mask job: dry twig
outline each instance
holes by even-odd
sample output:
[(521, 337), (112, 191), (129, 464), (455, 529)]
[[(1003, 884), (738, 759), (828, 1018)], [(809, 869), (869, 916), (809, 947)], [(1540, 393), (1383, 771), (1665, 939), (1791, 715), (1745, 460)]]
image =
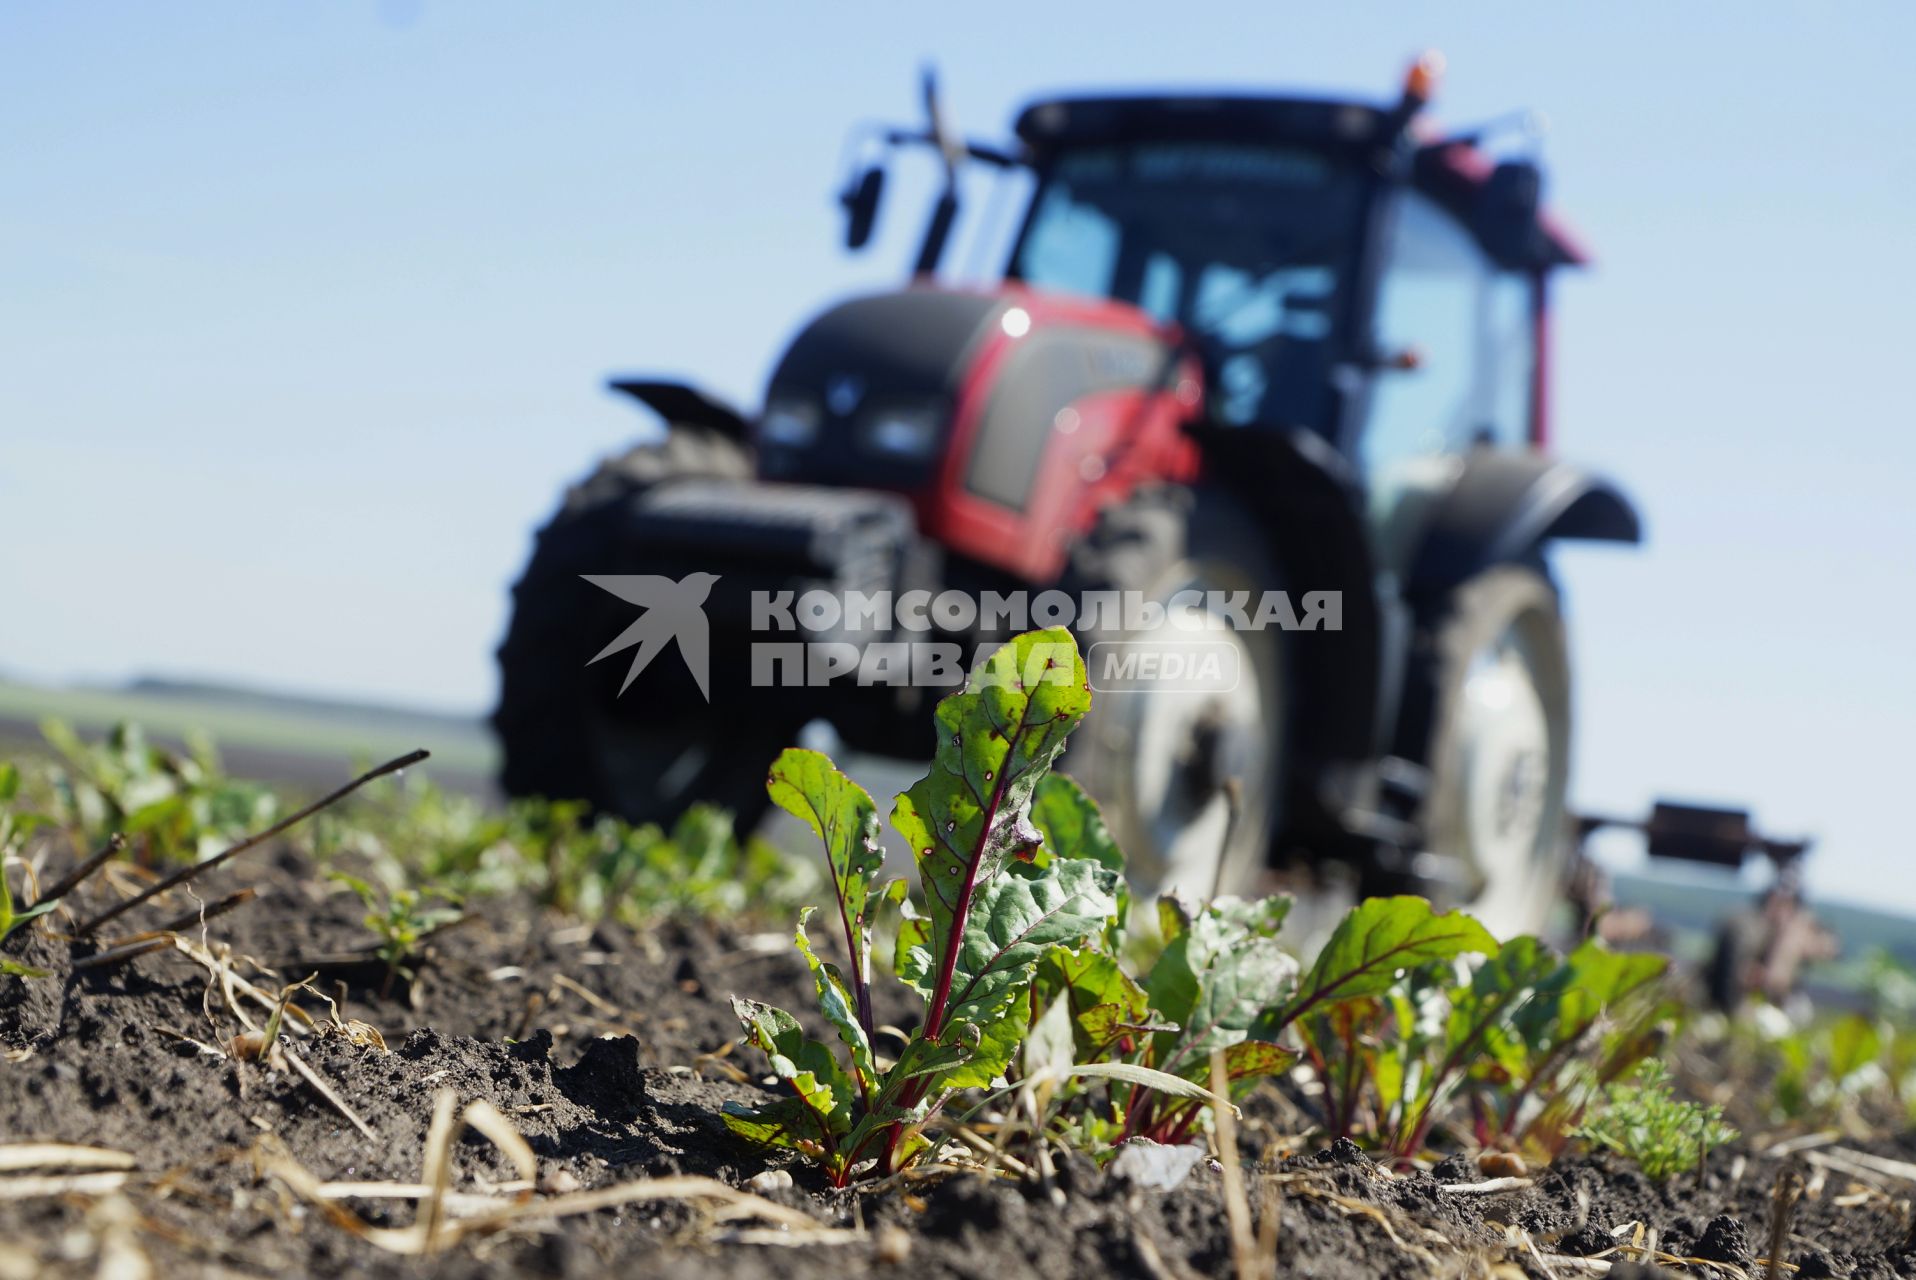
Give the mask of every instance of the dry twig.
[(182, 868), (161, 879), (142, 891), (99, 914), (76, 929), (77, 936), (87, 936), (112, 919), (160, 894), (189, 881), (239, 854), (283, 833), (303, 820), (341, 800), (362, 786), (380, 777), (400, 771), (429, 757), (429, 751), (419, 749), (381, 764), (262, 831), (244, 838), (214, 856)]
[(1216, 1136), (1222, 1168), (1222, 1188), (1237, 1280), (1256, 1280), (1266, 1268), (1260, 1266), (1251, 1220), (1251, 1214), (1236, 1139), (1236, 1109), (1228, 1104), (1229, 1079), (1223, 1049), (1211, 1053), (1211, 1083)]

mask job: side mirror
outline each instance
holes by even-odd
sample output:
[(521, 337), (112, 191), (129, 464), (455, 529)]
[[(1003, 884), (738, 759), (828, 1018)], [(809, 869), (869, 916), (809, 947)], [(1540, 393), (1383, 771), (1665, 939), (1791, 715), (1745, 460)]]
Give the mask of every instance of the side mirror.
[(885, 179), (885, 170), (876, 164), (865, 169), (852, 180), (839, 198), (846, 214), (845, 244), (848, 249), (859, 250), (870, 240)]
[(1543, 174), (1536, 164), (1521, 160), (1505, 160), (1496, 166), (1483, 188), (1480, 221), (1487, 246), (1493, 255), (1506, 265), (1519, 266), (1529, 264), (1536, 255), (1538, 238), (1537, 223), (1542, 201)]

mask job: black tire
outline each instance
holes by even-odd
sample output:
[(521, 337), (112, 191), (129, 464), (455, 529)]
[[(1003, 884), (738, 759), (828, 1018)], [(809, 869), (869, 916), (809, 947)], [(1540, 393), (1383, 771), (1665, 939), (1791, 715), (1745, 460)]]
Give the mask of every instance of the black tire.
[(637, 822), (669, 823), (694, 801), (708, 801), (733, 811), (741, 831), (754, 827), (768, 805), (763, 782), (767, 764), (788, 738), (788, 726), (745, 723), (712, 714), (704, 705), (664, 705), (635, 691), (621, 700), (616, 661), (587, 666), (586, 661), (618, 628), (598, 624), (620, 606), (580, 578), (580, 574), (649, 570), (628, 530), (635, 499), (657, 487), (688, 479), (747, 479), (753, 470), (745, 447), (707, 428), (678, 423), (661, 439), (606, 459), (567, 492), (556, 515), (536, 536), (533, 553), (514, 591), (513, 612), (500, 650), (501, 693), (492, 723), (502, 751), (501, 784), (508, 795), (586, 800), (594, 809)]
[[(1256, 894), (1267, 872), (1283, 793), (1286, 729), (1284, 633), (1276, 629), (1217, 632), (1238, 645), (1239, 677), (1254, 676), (1257, 686), (1220, 712), (1216, 731), (1198, 725), (1202, 763), (1168, 777), (1152, 798), (1145, 743), (1161, 737), (1141, 730), (1151, 722), (1146, 698), (1203, 699), (1204, 693), (1100, 693), (1102, 644), (1142, 639), (1112, 627), (1081, 631), (1080, 642), (1092, 667), (1093, 705), (1086, 722), (1073, 736), (1064, 764), (1097, 799), (1127, 858), (1129, 875), (1140, 892), (1155, 894), (1177, 889), (1202, 899), (1215, 893)], [(1264, 530), (1226, 494), (1166, 486), (1146, 488), (1104, 510), (1093, 529), (1074, 547), (1066, 584), (1075, 594), (1116, 590), (1163, 602), (1178, 590), (1249, 591), (1253, 610), (1259, 593), (1282, 585)], [(1230, 799), (1215, 786), (1225, 777), (1236, 779), (1236, 813), (1228, 825), (1219, 819)], [(1197, 820), (1186, 829), (1199, 843), (1169, 834), (1178, 826), (1178, 804)]]
[[(1456, 588), (1427, 638), (1432, 715), (1428, 783), (1420, 821), (1426, 847), (1448, 871), (1448, 903), (1472, 909), (1500, 938), (1542, 929), (1561, 900), (1570, 848), (1567, 805), (1571, 729), (1570, 664), (1559, 595), (1538, 565), (1508, 564), (1491, 567)], [(1535, 693), (1534, 707), (1525, 702), (1524, 679)], [(1500, 692), (1508, 713), (1483, 710), (1497, 705)], [(1473, 690), (1473, 678), (1490, 681)]]

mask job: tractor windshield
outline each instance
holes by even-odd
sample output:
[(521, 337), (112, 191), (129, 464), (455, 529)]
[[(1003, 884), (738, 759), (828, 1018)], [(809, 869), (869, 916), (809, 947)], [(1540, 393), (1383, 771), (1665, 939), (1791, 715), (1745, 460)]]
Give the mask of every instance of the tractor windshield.
[(1075, 148), (1058, 154), (1046, 167), (1008, 274), (1034, 288), (1116, 299), (1183, 326), (1204, 354), (1215, 414), (1226, 423), (1330, 426), (1333, 337), (1342, 330), (1346, 285), (1360, 232), (1364, 185), (1358, 172), (1319, 151), (1252, 143), (1169, 141)]

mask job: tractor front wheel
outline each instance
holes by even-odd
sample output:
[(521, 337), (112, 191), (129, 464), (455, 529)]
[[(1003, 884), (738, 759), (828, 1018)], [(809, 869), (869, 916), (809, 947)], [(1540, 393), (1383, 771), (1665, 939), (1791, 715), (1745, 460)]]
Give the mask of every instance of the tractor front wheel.
[(1162, 626), (1137, 632), (1110, 626), (1081, 635), (1094, 694), (1091, 712), (1069, 747), (1064, 764), (1096, 798), (1127, 857), (1131, 880), (1142, 892), (1182, 891), (1197, 898), (1258, 892), (1266, 875), (1282, 790), (1285, 713), (1283, 632), (1233, 629), (1198, 603), (1230, 596), (1253, 601), (1279, 584), (1261, 529), (1226, 494), (1167, 487), (1142, 490), (1107, 509), (1074, 553), (1071, 584), (1079, 593), (1117, 591), (1121, 600), (1151, 602), (1167, 611)]

